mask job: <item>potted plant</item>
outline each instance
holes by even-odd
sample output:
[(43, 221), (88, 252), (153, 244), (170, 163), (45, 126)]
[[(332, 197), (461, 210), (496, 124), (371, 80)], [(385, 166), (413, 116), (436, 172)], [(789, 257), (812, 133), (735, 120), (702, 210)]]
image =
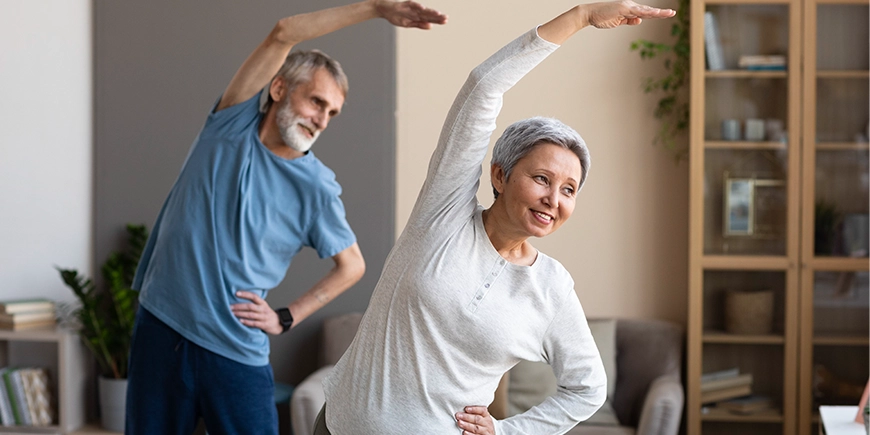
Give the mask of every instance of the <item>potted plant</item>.
[(659, 58), (663, 59), (664, 75), (657, 78), (646, 78), (644, 85), (644, 93), (662, 93), (653, 113), (656, 119), (661, 122), (653, 142), (663, 146), (674, 155), (676, 162), (688, 157), (687, 133), (690, 112), (688, 91), (690, 60), (690, 0), (678, 0), (675, 17), (672, 24), (670, 35), (672, 40), (668, 42), (657, 42), (644, 39), (633, 41), (630, 47), (632, 51), (638, 51), (643, 60)]
[[(143, 250), (148, 238), (148, 232), (145, 226), (127, 224), (127, 243), (123, 250), (112, 253), (101, 268), (104, 284), (99, 287), (89, 278), (80, 274), (76, 270), (58, 268), (63, 281), (74, 293), (78, 300), (69, 320), (73, 323), (86, 346), (96, 358), (99, 370), (99, 390), (102, 422), (106, 429), (123, 432), (128, 362), (136, 311), (138, 307), (138, 293), (130, 288)], [(112, 394), (119, 396), (111, 399)]]

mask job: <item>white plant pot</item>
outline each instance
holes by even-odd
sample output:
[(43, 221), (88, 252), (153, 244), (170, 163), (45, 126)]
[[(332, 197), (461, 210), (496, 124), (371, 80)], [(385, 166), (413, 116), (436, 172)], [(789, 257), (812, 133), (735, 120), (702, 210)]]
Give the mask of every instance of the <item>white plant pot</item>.
[(101, 414), (102, 427), (113, 432), (124, 432), (125, 424), (126, 397), (127, 385), (127, 379), (121, 379), (107, 378), (100, 376), (98, 382), (99, 401)]

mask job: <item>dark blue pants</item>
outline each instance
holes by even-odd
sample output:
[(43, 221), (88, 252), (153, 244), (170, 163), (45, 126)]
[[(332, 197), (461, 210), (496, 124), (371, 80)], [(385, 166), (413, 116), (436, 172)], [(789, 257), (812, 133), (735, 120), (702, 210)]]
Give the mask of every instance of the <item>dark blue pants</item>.
[(256, 367), (242, 364), (218, 355), (187, 340), (146, 310), (140, 307), (137, 315), (130, 358), (126, 410), (126, 435), (190, 435), (195, 430), (198, 420), (202, 418), (210, 435), (278, 435), (277, 411), (274, 402), (274, 381), (271, 365)]

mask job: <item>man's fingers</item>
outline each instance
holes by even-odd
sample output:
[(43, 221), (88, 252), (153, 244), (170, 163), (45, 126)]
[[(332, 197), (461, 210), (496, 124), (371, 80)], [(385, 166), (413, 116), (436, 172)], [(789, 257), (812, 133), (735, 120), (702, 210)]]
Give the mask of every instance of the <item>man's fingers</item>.
[(237, 291), (236, 296), (240, 298), (249, 300), (256, 304), (260, 304), (264, 302), (264, 300), (256, 294), (252, 292), (244, 291)]

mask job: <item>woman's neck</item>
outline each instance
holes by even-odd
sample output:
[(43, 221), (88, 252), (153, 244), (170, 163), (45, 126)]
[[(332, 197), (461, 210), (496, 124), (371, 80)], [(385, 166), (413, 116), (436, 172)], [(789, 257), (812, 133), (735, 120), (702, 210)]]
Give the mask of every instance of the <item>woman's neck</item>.
[(525, 235), (512, 234), (504, 218), (504, 211), (499, 209), (496, 202), (493, 206), (487, 209), (482, 212), (482, 219), (486, 233), (491, 243), (501, 257), (514, 264), (528, 266), (534, 263), (537, 256), (537, 250), (530, 245)]

